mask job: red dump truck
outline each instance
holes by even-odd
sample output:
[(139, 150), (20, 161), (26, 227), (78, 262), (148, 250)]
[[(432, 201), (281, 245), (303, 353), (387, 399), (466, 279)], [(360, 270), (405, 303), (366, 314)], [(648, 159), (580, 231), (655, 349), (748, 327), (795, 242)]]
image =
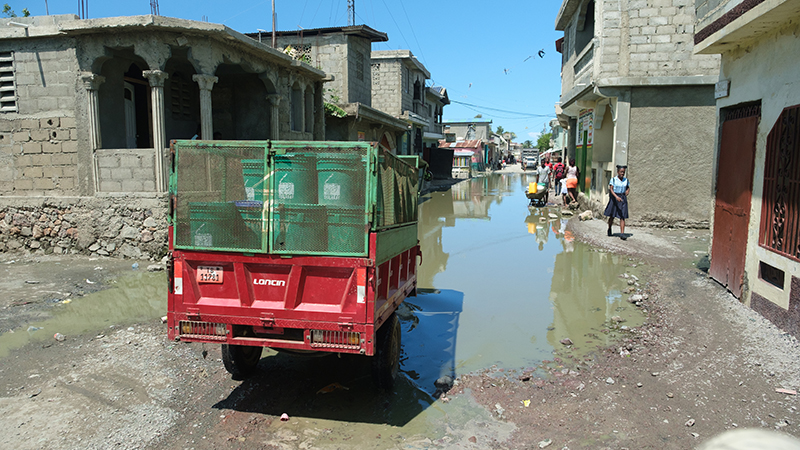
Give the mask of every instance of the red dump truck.
[(407, 296), (415, 295), (417, 258), (421, 256), (417, 236), (418, 175), (415, 162), (398, 157), (378, 145), (360, 142), (222, 141), (173, 141), (171, 145), (168, 322), (168, 336), (174, 340), (222, 344), (224, 367), (238, 379), (254, 374), (264, 347), (295, 353), (320, 352), (353, 353), (373, 357), (373, 378), (379, 387), (390, 388), (399, 370), (400, 326), (394, 310)]

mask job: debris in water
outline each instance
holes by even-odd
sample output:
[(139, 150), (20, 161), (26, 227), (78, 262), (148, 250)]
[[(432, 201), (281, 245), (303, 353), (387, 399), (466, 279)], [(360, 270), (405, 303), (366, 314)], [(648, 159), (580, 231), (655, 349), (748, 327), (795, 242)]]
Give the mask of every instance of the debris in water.
[(692, 427), (695, 423), (695, 419), (691, 418), (693, 419), (690, 419), (684, 424), (688, 427)]
[(550, 439), (546, 439), (544, 440), (539, 442), (538, 445), (539, 448), (545, 448), (551, 445), (554, 442)]
[(39, 281), (31, 280), (26, 280), (26, 284), (37, 284), (41, 283)]
[(779, 388), (774, 389), (777, 393), (781, 393), (789, 395), (797, 395), (797, 391), (795, 390)]
[(529, 407), (531, 402), (531, 400), (527, 399), (529, 400), (523, 400), (522, 403), (524, 406), (525, 407)]
[(95, 284), (95, 282), (93, 282), (88, 279), (87, 279), (84, 281), (88, 284)]
[(29, 326), (27, 330), (30, 333), (32, 333), (41, 329), (42, 329), (41, 327)]
[(66, 338), (66, 336), (60, 333), (55, 333), (54, 335), (54, 339), (59, 342), (63, 342)]
[(137, 270), (139, 268), (139, 264), (137, 263), (135, 263), (131, 265), (132, 269), (133, 270)]
[(565, 338), (561, 340), (560, 343), (564, 345), (573, 345), (573, 343), (570, 338)]
[(335, 382), (328, 385), (317, 391), (317, 394), (325, 394), (333, 392), (337, 390), (349, 390), (349, 388)]
[(615, 382), (613, 378), (610, 377), (606, 379), (606, 383), (610, 385), (613, 385)]

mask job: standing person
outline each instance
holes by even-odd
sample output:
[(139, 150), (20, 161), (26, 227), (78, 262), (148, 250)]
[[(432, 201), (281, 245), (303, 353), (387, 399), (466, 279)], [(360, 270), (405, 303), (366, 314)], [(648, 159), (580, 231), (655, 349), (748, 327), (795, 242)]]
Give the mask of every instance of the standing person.
[(543, 159), (540, 163), (540, 168), (537, 170), (538, 174), (538, 181), (539, 185), (544, 184), (544, 188), (543, 188), (546, 192), (544, 199), (545, 205), (549, 199), (549, 183), (550, 169)]
[(556, 162), (553, 166), (553, 174), (554, 186), (556, 190), (556, 196), (558, 197), (561, 193), (561, 180), (565, 177), (566, 173), (564, 165), (561, 157), (557, 157)]
[(568, 191), (567, 198), (569, 201), (569, 203), (577, 202), (577, 196), (578, 181), (580, 174), (580, 172), (576, 165), (574, 157), (569, 160), (569, 166), (566, 172), (566, 186)]
[(604, 215), (609, 216), (607, 235), (612, 237), (612, 226), (615, 217), (620, 219), (620, 238), (626, 241), (625, 228), (625, 219), (628, 218), (628, 209), (627, 196), (630, 190), (630, 185), (628, 180), (625, 176), (627, 166), (621, 166), (617, 165), (617, 177), (610, 179), (609, 189), (610, 197), (609, 202), (605, 210)]

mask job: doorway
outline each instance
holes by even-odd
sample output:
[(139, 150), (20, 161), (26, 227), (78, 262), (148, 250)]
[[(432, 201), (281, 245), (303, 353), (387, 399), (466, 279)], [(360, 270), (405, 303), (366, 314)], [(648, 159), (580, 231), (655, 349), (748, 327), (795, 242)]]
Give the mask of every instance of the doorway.
[(740, 298), (743, 290), (745, 261), (750, 214), (756, 142), (761, 109), (760, 104), (740, 106), (722, 111), (723, 117), (718, 164), (711, 256), (709, 275), (729, 290), (736, 298)]

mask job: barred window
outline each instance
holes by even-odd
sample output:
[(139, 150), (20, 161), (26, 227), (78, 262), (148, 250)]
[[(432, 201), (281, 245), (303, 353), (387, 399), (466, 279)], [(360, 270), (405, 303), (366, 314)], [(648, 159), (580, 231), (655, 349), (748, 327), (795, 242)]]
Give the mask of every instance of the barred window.
[(170, 94), (172, 118), (176, 120), (187, 120), (191, 119), (191, 105), (192, 101), (191, 86), (186, 77), (179, 72), (175, 72), (169, 77), (170, 85)]
[(759, 245), (800, 262), (800, 189), (800, 118), (800, 105), (785, 109), (774, 125), (767, 138), (760, 234)]
[(364, 81), (364, 54), (359, 51), (355, 51), (355, 59), (356, 79)]
[(372, 83), (376, 85), (380, 83), (380, 65), (381, 64), (377, 63), (371, 65), (371, 71)]
[(8, 52), (0, 52), (0, 111), (5, 112), (17, 112), (17, 102), (15, 76), (14, 63), (14, 53), (10, 51)]

